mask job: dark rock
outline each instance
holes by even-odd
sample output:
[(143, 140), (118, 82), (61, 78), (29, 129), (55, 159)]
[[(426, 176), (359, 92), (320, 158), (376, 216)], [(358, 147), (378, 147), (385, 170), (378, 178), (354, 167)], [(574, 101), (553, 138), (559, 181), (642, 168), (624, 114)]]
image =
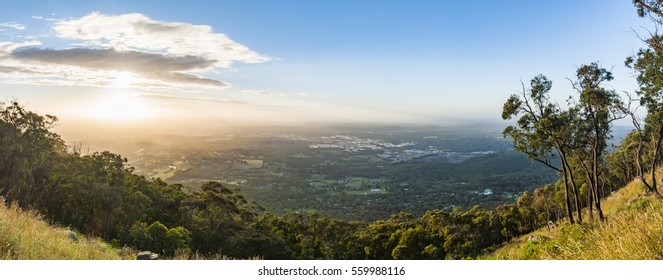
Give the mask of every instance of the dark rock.
[(73, 231), (69, 230), (65, 232), (66, 236), (72, 241), (75, 242), (77, 242), (79, 239), (75, 233)]

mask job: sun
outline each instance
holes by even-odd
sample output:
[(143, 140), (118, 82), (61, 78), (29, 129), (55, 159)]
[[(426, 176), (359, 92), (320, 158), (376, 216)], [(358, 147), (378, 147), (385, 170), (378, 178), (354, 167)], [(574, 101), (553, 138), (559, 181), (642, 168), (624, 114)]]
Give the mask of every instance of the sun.
[(127, 93), (110, 93), (98, 96), (85, 107), (84, 114), (87, 118), (115, 122), (121, 122), (142, 121), (150, 119), (154, 116), (154, 111), (145, 99), (145, 98), (137, 94)]
[(108, 71), (108, 78), (110, 82), (110, 87), (122, 89), (125, 88), (129, 88), (133, 87), (137, 84), (144, 81), (137, 75), (128, 72), (120, 71)]

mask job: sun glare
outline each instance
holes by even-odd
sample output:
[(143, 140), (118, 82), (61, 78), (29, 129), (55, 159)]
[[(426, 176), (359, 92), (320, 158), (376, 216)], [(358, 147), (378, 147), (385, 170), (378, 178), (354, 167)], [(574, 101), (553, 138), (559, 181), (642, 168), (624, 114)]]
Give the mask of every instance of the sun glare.
[(127, 72), (119, 71), (111, 71), (109, 77), (111, 82), (111, 86), (117, 88), (128, 88), (133, 86), (141, 81), (137, 76)]
[(118, 122), (139, 121), (146, 120), (152, 117), (154, 113), (153, 110), (141, 96), (135, 94), (121, 93), (113, 93), (99, 96), (85, 108), (84, 115), (88, 118), (109, 121)]

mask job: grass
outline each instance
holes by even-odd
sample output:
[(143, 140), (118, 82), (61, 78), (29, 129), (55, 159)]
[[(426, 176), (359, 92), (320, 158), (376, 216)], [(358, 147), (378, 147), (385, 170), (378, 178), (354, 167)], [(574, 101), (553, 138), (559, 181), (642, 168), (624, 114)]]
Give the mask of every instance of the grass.
[(87, 238), (80, 235), (78, 241), (71, 240), (67, 235), (68, 229), (51, 226), (34, 211), (26, 211), (21, 209), (16, 205), (5, 207), (4, 199), (0, 198), (0, 259), (5, 260), (107, 260), (134, 259), (135, 253), (128, 250), (121, 250), (114, 248), (98, 239)]
[[(604, 200), (602, 206), (607, 219), (604, 223), (596, 221), (592, 222), (585, 221), (582, 225), (563, 223), (558, 227), (549, 230), (544, 228), (524, 236), (516, 238), (494, 252), (486, 256), (487, 259), (538, 259), (561, 260), (640, 260), (663, 259), (663, 200), (654, 198), (645, 194), (645, 189), (637, 179)], [(538, 240), (531, 240), (531, 236), (536, 236)]]
[(591, 260), (595, 259), (610, 260), (634, 260), (663, 259), (663, 204), (660, 200), (649, 197), (643, 197), (627, 204), (626, 208), (608, 217), (608, 222), (598, 223), (583, 227), (576, 225), (562, 228), (562, 233), (552, 249), (542, 251), (541, 258), (548, 259)]
[(646, 191), (645, 187), (640, 181), (636, 179), (624, 187), (615, 192), (605, 199), (602, 204), (602, 208), (605, 214), (608, 215), (620, 212), (631, 203), (645, 195)]

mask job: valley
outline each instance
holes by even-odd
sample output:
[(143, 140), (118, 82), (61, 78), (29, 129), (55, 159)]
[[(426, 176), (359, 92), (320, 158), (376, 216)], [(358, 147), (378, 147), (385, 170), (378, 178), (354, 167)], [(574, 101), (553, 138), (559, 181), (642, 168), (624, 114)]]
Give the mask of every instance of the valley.
[(151, 135), (81, 142), (89, 150), (108, 150), (124, 155), (137, 174), (152, 178), (160, 178), (168, 183), (181, 184), (193, 191), (204, 182), (215, 181), (236, 189), (271, 212), (280, 214), (299, 211), (324, 213), (336, 218), (367, 221), (386, 218), (404, 211), (421, 216), (426, 210), (441, 209), (449, 211), (456, 207), (466, 209), (476, 205), (488, 208), (511, 202), (524, 191), (550, 183), (556, 179), (556, 174), (539, 165), (533, 164), (522, 155), (514, 153), (510, 143), (501, 136), (498, 127), (478, 125), (474, 127), (441, 127), (431, 126), (409, 127), (385, 126), (363, 127), (257, 127), (237, 129), (224, 133), (190, 136), (164, 135)]

